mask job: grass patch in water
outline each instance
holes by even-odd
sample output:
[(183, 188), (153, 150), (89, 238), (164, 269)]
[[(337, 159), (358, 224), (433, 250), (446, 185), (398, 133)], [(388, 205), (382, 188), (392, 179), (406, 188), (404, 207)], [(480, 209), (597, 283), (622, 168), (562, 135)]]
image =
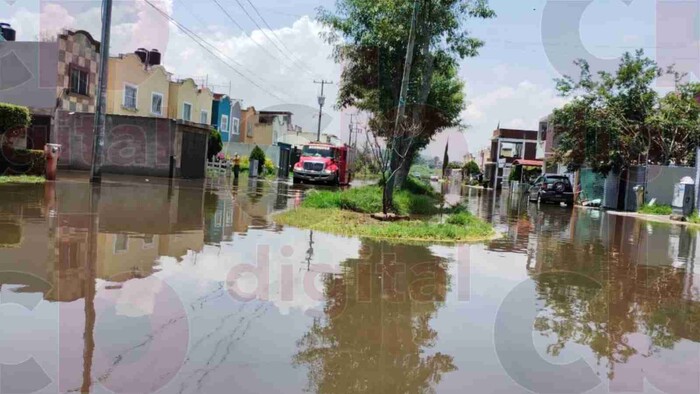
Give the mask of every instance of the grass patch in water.
[[(376, 213), (382, 211), (382, 189), (378, 186), (364, 186), (362, 187), (352, 188), (340, 191), (329, 191), (325, 190), (319, 191), (313, 190), (309, 192), (302, 203), (302, 207), (307, 208), (316, 208), (327, 209), (334, 208), (362, 213)], [(440, 202), (438, 197), (434, 195), (416, 194), (406, 190), (397, 190), (394, 194), (394, 204), (399, 213), (404, 215), (411, 214), (434, 214), (439, 212), (437, 205)]]
[(13, 184), (17, 183), (22, 184), (40, 184), (46, 182), (45, 178), (41, 176), (27, 175), (10, 175), (8, 176), (0, 176), (0, 184)]
[(365, 237), (407, 241), (444, 242), (467, 242), (480, 241), (492, 238), (495, 234), (493, 227), (489, 224), (465, 212), (453, 215), (444, 223), (433, 221), (414, 220), (394, 222), (386, 222), (376, 221), (366, 214), (335, 208), (316, 208), (302, 207), (274, 215), (274, 220), (279, 224), (325, 232), (340, 235)]
[(672, 215), (672, 207), (669, 205), (656, 205), (658, 204), (652, 205), (646, 204), (638, 209), (638, 213), (654, 215)]

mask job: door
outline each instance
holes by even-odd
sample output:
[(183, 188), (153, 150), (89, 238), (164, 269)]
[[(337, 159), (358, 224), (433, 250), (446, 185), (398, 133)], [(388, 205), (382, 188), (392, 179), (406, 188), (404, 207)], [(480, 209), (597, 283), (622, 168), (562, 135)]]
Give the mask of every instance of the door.
[(188, 132), (183, 132), (182, 139), (181, 163), (180, 174), (182, 178), (197, 179), (201, 179), (205, 177), (206, 167), (207, 135), (198, 133)]

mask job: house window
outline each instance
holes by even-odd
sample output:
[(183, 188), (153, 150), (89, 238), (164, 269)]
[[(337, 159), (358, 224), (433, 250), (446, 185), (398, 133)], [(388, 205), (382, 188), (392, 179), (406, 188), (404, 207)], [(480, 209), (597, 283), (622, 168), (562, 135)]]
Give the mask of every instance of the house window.
[(192, 105), (189, 103), (184, 103), (183, 106), (183, 119), (187, 121), (189, 121), (191, 120), (192, 110)]
[(76, 94), (85, 95), (86, 97), (89, 93), (89, 74), (87, 70), (79, 67), (75, 65), (70, 65), (70, 92)]
[(153, 92), (152, 95), (151, 109), (151, 113), (155, 115), (162, 115), (163, 99), (163, 94), (155, 92)]
[(247, 137), (253, 137), (253, 129), (252, 122), (248, 122), (250, 123), (247, 123), (247, 127), (246, 134)]
[(123, 104), (125, 108), (132, 109), (137, 109), (137, 98), (138, 88), (133, 85), (126, 84), (124, 88), (124, 97)]
[(227, 115), (222, 115), (221, 120), (220, 127), (220, 131), (223, 132), (228, 132), (229, 130), (229, 119)]
[(232, 134), (236, 134), (237, 135), (239, 134), (240, 122), (238, 118), (233, 118), (232, 121), (232, 128), (231, 130)]
[(208, 112), (204, 110), (202, 110), (200, 114), (200, 123), (203, 124), (208, 124)]
[(117, 234), (114, 243), (114, 254), (126, 252), (128, 248), (128, 235), (126, 234)]

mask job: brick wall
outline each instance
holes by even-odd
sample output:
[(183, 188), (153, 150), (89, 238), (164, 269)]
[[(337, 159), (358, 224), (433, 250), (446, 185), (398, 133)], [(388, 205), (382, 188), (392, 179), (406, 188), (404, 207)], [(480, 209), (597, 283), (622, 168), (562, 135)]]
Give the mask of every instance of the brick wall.
[[(208, 129), (190, 125), (179, 124), (170, 119), (116, 115), (107, 115), (105, 140), (103, 149), (104, 157), (102, 170), (106, 173), (112, 173), (164, 177), (169, 176), (171, 155), (176, 157), (175, 175), (179, 176), (182, 169), (181, 153), (189, 147), (182, 147), (182, 133), (208, 135)], [(57, 111), (53, 140), (62, 145), (62, 152), (59, 162), (59, 168), (78, 170), (90, 170), (92, 163), (92, 151), (94, 124), (94, 113), (72, 113), (65, 111)], [(206, 164), (203, 160), (201, 165), (204, 169)], [(206, 150), (200, 154), (206, 155)], [(199, 162), (193, 165), (199, 166)]]

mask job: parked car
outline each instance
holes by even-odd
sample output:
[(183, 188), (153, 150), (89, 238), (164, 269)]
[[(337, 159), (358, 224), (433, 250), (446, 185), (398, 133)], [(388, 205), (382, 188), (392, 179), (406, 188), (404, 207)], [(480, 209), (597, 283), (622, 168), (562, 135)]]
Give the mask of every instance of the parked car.
[(548, 174), (540, 176), (531, 183), (528, 188), (528, 200), (531, 202), (554, 202), (565, 203), (573, 206), (574, 198), (573, 188), (568, 177), (564, 175)]
[(434, 181), (435, 182), (439, 181), (439, 177), (436, 175), (431, 175), (430, 177), (430, 181)]

